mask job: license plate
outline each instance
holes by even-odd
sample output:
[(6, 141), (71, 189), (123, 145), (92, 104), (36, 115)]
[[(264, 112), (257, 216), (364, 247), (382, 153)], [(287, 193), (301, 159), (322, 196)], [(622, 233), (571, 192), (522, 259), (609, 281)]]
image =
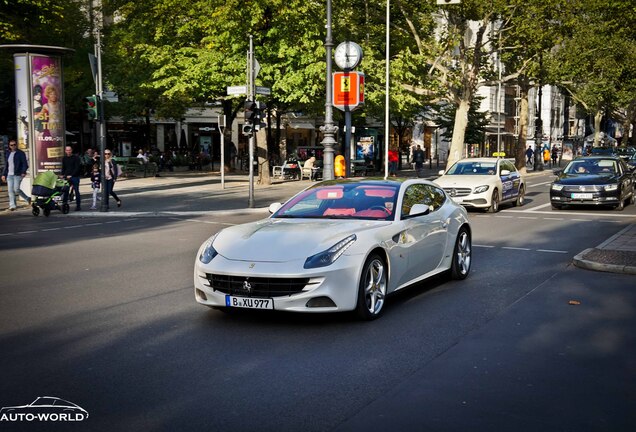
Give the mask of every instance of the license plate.
[(243, 308), (256, 309), (273, 309), (273, 300), (269, 298), (238, 297), (234, 296), (226, 295), (226, 306), (231, 307)]
[(572, 193), (571, 198), (574, 199), (591, 199), (593, 198), (593, 194), (591, 193)]

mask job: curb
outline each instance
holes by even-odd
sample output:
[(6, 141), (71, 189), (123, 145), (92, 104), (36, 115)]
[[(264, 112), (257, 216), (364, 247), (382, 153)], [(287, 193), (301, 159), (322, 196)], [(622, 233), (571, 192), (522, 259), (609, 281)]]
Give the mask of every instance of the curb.
[(636, 275), (636, 266), (626, 265), (620, 265), (596, 262), (584, 259), (586, 255), (598, 249), (599, 248), (589, 248), (576, 255), (573, 259), (573, 264), (577, 267), (589, 270), (625, 274), (631, 274)]

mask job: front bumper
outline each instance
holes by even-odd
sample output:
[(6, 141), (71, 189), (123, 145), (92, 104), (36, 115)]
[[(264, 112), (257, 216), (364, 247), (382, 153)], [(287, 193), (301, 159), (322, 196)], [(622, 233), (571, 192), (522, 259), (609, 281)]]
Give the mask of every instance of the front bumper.
[(618, 190), (610, 191), (595, 191), (587, 193), (584, 197), (582, 194), (575, 195), (575, 193), (564, 191), (557, 191), (551, 190), (550, 195), (551, 203), (557, 205), (616, 205), (620, 203), (619, 199), (620, 193)]
[(314, 269), (303, 269), (304, 260), (281, 263), (233, 261), (218, 255), (207, 265), (200, 262), (197, 255), (194, 268), (194, 278), (195, 298), (198, 303), (211, 307), (227, 307), (226, 300), (228, 288), (211, 286), (209, 274), (222, 275), (222, 279), (227, 280), (226, 276), (231, 276), (234, 281), (240, 280), (251, 281), (262, 278), (281, 281), (296, 279), (306, 280), (297, 292), (289, 294), (264, 294), (257, 292), (240, 292), (240, 287), (231, 291), (231, 295), (250, 298), (272, 298), (274, 310), (315, 313), (347, 311), (355, 309), (357, 302), (357, 295), (363, 256), (345, 254), (330, 266)]

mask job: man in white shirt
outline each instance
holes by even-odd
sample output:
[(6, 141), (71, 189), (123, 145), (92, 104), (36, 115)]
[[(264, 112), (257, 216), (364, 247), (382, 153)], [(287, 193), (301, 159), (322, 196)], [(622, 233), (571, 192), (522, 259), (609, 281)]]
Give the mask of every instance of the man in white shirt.
[(31, 200), (20, 188), (21, 181), (26, 175), (28, 168), (28, 164), (26, 155), (23, 151), (18, 149), (16, 139), (9, 140), (9, 151), (6, 157), (6, 164), (1, 177), (3, 182), (7, 182), (10, 202), (9, 210), (13, 211), (17, 209), (16, 199), (16, 195), (20, 195), (30, 206)]

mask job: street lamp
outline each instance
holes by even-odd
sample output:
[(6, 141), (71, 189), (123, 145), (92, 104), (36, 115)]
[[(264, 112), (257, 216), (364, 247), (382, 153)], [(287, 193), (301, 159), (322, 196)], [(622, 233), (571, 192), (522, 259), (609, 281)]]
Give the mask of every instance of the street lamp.
[(324, 147), (323, 158), (323, 180), (334, 180), (334, 146), (336, 145), (335, 136), (338, 129), (333, 123), (332, 94), (332, 64), (331, 60), (333, 43), (332, 40), (332, 25), (331, 0), (327, 0), (327, 30), (325, 42), (326, 52), (326, 94), (325, 117), (325, 124), (320, 129), (324, 135), (321, 143)]

